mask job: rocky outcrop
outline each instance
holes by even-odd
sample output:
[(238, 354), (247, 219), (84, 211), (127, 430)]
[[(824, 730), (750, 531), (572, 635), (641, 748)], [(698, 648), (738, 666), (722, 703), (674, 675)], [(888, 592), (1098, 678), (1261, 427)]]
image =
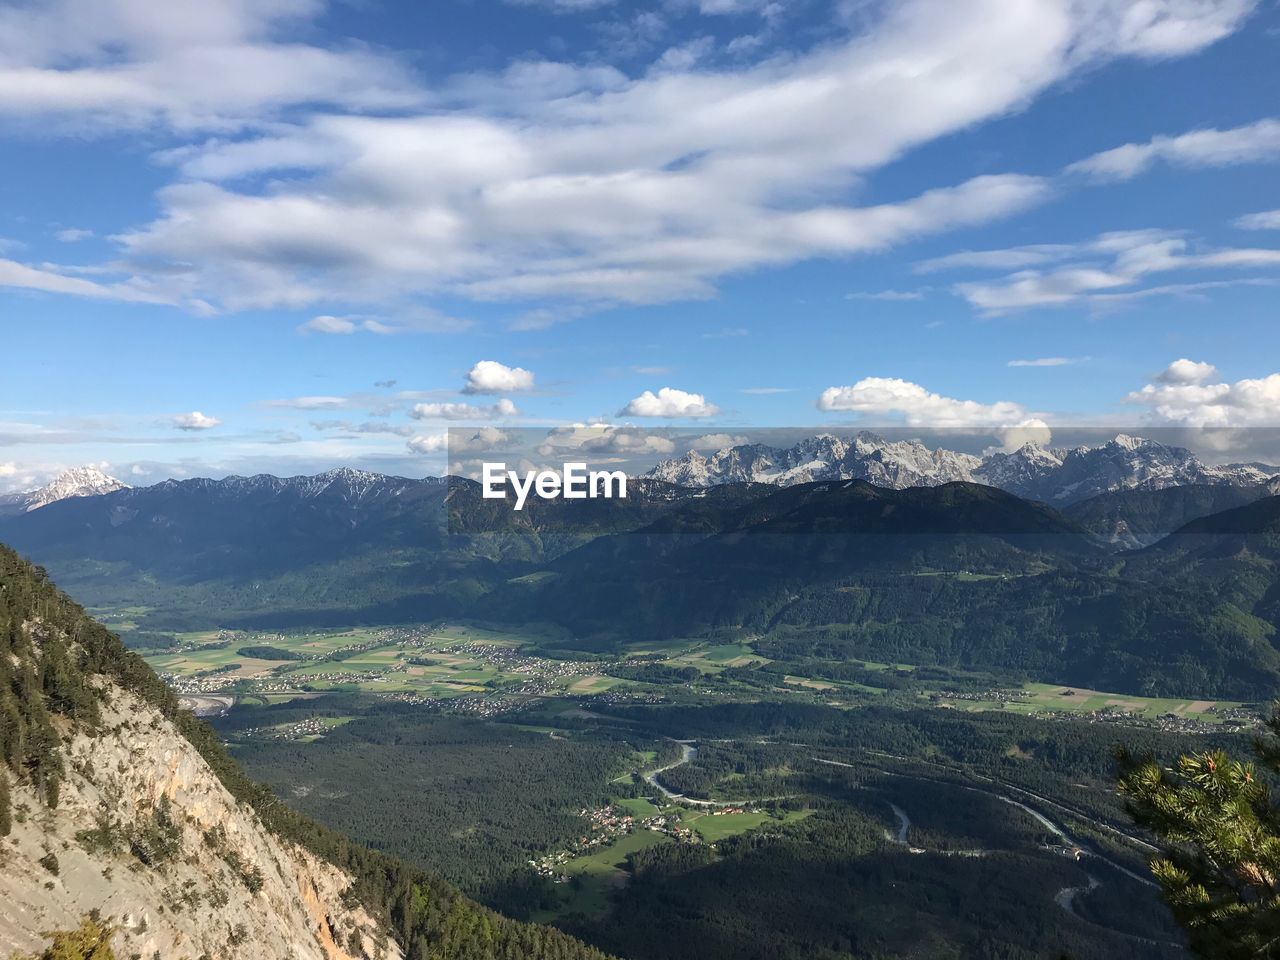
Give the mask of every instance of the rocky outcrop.
[(37, 950), (47, 942), (44, 932), (75, 927), (81, 916), (94, 911), (117, 930), (113, 942), (117, 956), (190, 960), (240, 957), (267, 960), (396, 960), (402, 954), (371, 915), (346, 895), (352, 879), (333, 866), (269, 833), (252, 809), (234, 799), (192, 745), (158, 711), (119, 687), (107, 686), (99, 730), (65, 728), (63, 752), (66, 770), (58, 806), (51, 810), (26, 786), (13, 785), (13, 831), (0, 841), (0, 956)]

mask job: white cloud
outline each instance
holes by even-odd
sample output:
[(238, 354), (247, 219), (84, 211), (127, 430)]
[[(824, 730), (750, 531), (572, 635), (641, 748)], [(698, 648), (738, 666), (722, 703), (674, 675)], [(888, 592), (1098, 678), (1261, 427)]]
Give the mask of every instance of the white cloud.
[(541, 457), (550, 457), (568, 450), (577, 452), (621, 456), (666, 455), (675, 452), (675, 443), (661, 433), (633, 426), (617, 426), (609, 424), (576, 424), (552, 429), (536, 451)]
[(688, 448), (694, 450), (709, 450), (716, 451), (735, 446), (746, 444), (750, 442), (749, 437), (720, 433), (702, 435), (687, 441)]
[(16, 475), (18, 469), (16, 464), (12, 462), (0, 462), (0, 477), (4, 478), (8, 478)]
[(172, 420), (173, 426), (182, 431), (204, 431), (218, 426), (223, 422), (215, 417), (206, 415), (199, 411), (194, 411), (174, 416)]
[[(308, 102), (336, 104), (339, 110), (169, 152), (188, 179), (160, 193), (160, 218), (119, 238), (130, 261), (183, 270), (192, 295), (226, 309), (388, 299), (407, 294), (445, 294), (485, 299), (647, 303), (710, 296), (722, 276), (749, 269), (878, 251), (914, 238), (1012, 215), (1050, 196), (1049, 180), (1002, 174), (868, 206), (849, 205), (860, 178), (922, 144), (1021, 107), (1072, 72), (1120, 57), (1161, 57), (1193, 52), (1234, 30), (1254, 4), (1244, 0), (1024, 0), (912, 0), (880, 6), (841, 39), (738, 68), (662, 60), (631, 78), (610, 67), (532, 61), (515, 63), (502, 73), (455, 76), (424, 97), (427, 107), (354, 115), (357, 110), (406, 97), (401, 71), (367, 53), (323, 51), (301, 45), (282, 51), (270, 41), (286, 0), (227, 16), (222, 32), (233, 46), (254, 35), (267, 56), (315, 59), (261, 90), (261, 72), (194, 58), (192, 74), (233, 78), (231, 82), (166, 92), (157, 110), (175, 123), (233, 115), (237, 94), (259, 115), (269, 113), (309, 81)], [(781, 8), (742, 0), (698, 0), (706, 12)], [(162, 46), (187, 54), (199, 32), (183, 27)], [(98, 97), (110, 97), (116, 63), (98, 68)], [(353, 83), (347, 70), (357, 56), (368, 69)], [(180, 111), (167, 102), (184, 94), (191, 101)]]
[(310, 422), (313, 428), (320, 431), (336, 431), (348, 434), (386, 434), (402, 436), (410, 436), (413, 432), (413, 428), (407, 425), (399, 425), (384, 421), (372, 421), (358, 422), (343, 420), (316, 420)]
[(1028, 444), (1047, 446), (1052, 438), (1051, 428), (1042, 418), (1028, 418), (1016, 424), (998, 428), (995, 433), (1001, 442), (1001, 449), (1007, 453), (1015, 451)]
[(1011, 368), (1034, 367), (1056, 367), (1070, 365), (1081, 362), (1086, 358), (1050, 357), (1045, 358), (1025, 359), (1017, 359), (1008, 361), (1007, 366)]
[(1280, 159), (1280, 120), (1266, 119), (1249, 125), (1223, 130), (1212, 129), (1198, 130), (1176, 136), (1158, 136), (1145, 143), (1132, 143), (1101, 152), (1069, 166), (1066, 171), (1104, 180), (1128, 180), (1144, 172), (1160, 161), (1176, 166), (1193, 168), (1218, 167)]
[(485, 426), (462, 434), (458, 428), (452, 428), (447, 432), (450, 454), (465, 453), (482, 453), (510, 447), (516, 441), (511, 434), (492, 426)]
[(1218, 372), (1209, 364), (1180, 360), (1171, 365), (1159, 378), (1125, 397), (1127, 402), (1148, 408), (1148, 418), (1155, 423), (1201, 428), (1220, 428), (1280, 425), (1280, 372), (1256, 379), (1244, 379), (1233, 382), (1209, 382)]
[(445, 451), (448, 445), (448, 435), (445, 431), (433, 434), (425, 434), (412, 436), (406, 442), (406, 447), (410, 452), (418, 454), (430, 454)]
[(1011, 270), (1040, 265), (1060, 260), (1075, 249), (1072, 245), (1052, 244), (1039, 244), (1004, 249), (980, 251), (964, 251), (923, 261), (916, 265), (916, 272), (925, 273), (956, 269)]
[(438, 402), (417, 404), (410, 408), (409, 416), (415, 419), (423, 420), (436, 419), (453, 421), (460, 420), (483, 420), (517, 416), (519, 411), (511, 400), (502, 397), (490, 406), (478, 406), (467, 403), (448, 403)]
[(298, 327), (299, 332), (347, 335), (355, 333), (359, 328), (357, 322), (351, 318), (328, 315), (319, 315), (305, 322)]
[(902, 417), (908, 425), (937, 427), (1008, 426), (1022, 423), (1028, 419), (1028, 412), (1019, 404), (1007, 401), (985, 404), (969, 400), (960, 400), (933, 393), (918, 384), (896, 378), (868, 377), (848, 386), (830, 387), (823, 391), (817, 402), (818, 408), (824, 411)]
[(1242, 216), (1233, 221), (1234, 225), (1243, 229), (1260, 230), (1280, 229), (1280, 209), (1263, 211)]
[(923, 291), (911, 291), (883, 290), (875, 292), (853, 292), (846, 294), (845, 299), (850, 300), (906, 301), (915, 301), (922, 300), (925, 295)]
[(319, 315), (298, 326), (298, 332), (305, 334), (314, 333), (336, 335), (350, 335), (361, 331), (378, 335), (394, 335), (408, 333), (451, 333), (464, 331), (473, 325), (471, 321), (447, 316), (426, 308), (416, 308), (403, 316), (391, 318)]
[(6, 259), (0, 259), (0, 287), (12, 287), (98, 299), (143, 303), (171, 303), (175, 300), (141, 278), (130, 278), (119, 282), (101, 283), (78, 276), (69, 275), (70, 269), (46, 263), (36, 267)]
[(533, 389), (535, 377), (531, 371), (518, 367), (511, 367), (493, 360), (483, 360), (476, 363), (468, 372), (462, 392), (468, 394), (486, 394), (505, 393), (529, 390)]
[(656, 417), (661, 418), (697, 418), (713, 416), (720, 412), (718, 407), (707, 402), (703, 395), (684, 391), (664, 386), (655, 393), (647, 390), (632, 400), (619, 412), (619, 416)]
[(53, 0), (38, 4), (7, 5), (0, 10), (0, 115), (98, 130), (162, 123), (181, 130), (234, 130), (273, 117), (291, 105), (326, 104), (354, 110), (410, 107), (423, 99), (407, 72), (395, 60), (358, 47), (335, 49), (275, 39), (290, 23), (322, 12), (320, 0), (167, 0), (162, 4), (120, 0)]
[(511, 6), (538, 7), (544, 8), (558, 14), (568, 14), (577, 13), (599, 9), (614, 4), (617, 0), (503, 0)]
[(306, 396), (267, 401), (266, 406), (278, 408), (305, 410), (317, 410), (343, 408), (349, 405), (349, 399), (341, 396)]
[(57, 232), (55, 236), (60, 242), (71, 243), (90, 238), (94, 236), (94, 232), (92, 230), (80, 228), (66, 228)]
[(1183, 358), (1174, 361), (1161, 373), (1155, 378), (1157, 382), (1170, 385), (1188, 385), (1201, 383), (1217, 375), (1218, 371), (1214, 365), (1204, 362), (1198, 362)]
[[(1020, 309), (1083, 302), (1104, 303), (1144, 296), (1184, 294), (1223, 285), (1224, 281), (1134, 288), (1147, 275), (1179, 271), (1266, 269), (1280, 267), (1280, 249), (1252, 248), (1209, 248), (1191, 243), (1184, 235), (1167, 230), (1140, 230), (1101, 234), (1093, 240), (1078, 244), (1054, 245), (1037, 248), (1045, 266), (1058, 265), (1049, 270), (1022, 270), (997, 280), (958, 283), (953, 290), (982, 312), (996, 314)], [(1004, 251), (986, 251), (992, 264), (1000, 261), (1002, 254), (1019, 254), (1025, 247)], [(1252, 278), (1237, 282), (1258, 282)]]

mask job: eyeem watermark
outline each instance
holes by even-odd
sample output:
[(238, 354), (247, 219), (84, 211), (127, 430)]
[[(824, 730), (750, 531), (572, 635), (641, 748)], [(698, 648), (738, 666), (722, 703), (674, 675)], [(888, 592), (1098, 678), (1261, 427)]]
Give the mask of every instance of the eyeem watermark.
[(561, 471), (546, 470), (525, 472), (522, 478), (516, 470), (508, 470), (505, 462), (484, 462), (482, 466), (482, 489), (484, 499), (506, 499), (508, 482), (516, 496), (514, 510), (521, 512), (531, 491), (541, 499), (582, 499), (602, 497), (608, 499), (627, 498), (627, 475), (622, 471), (589, 471), (586, 462), (565, 462)]

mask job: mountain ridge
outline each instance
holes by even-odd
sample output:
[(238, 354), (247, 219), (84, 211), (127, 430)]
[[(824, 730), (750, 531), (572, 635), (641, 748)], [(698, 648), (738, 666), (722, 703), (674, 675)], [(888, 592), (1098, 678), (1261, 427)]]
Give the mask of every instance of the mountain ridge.
[(1155, 489), (1192, 484), (1244, 486), (1265, 483), (1280, 471), (1255, 464), (1206, 465), (1188, 449), (1123, 434), (1098, 447), (1052, 448), (1029, 442), (1011, 452), (994, 451), (981, 457), (938, 448), (931, 449), (918, 440), (888, 441), (867, 430), (846, 439), (828, 433), (808, 438), (788, 448), (754, 444), (725, 447), (707, 456), (695, 450), (655, 465), (645, 476), (685, 485), (703, 487), (735, 482), (762, 482), (781, 486), (826, 480), (862, 479), (896, 489), (961, 481), (984, 483), (1024, 497), (1055, 503), (1071, 503), (1116, 489)]

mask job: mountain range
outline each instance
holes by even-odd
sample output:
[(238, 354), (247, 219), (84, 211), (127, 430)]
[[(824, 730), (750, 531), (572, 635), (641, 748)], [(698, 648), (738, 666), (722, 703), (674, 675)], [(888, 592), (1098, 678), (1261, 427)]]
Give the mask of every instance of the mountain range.
[[(803, 483), (732, 482), (692, 488), (649, 477), (631, 482), (626, 500), (531, 500), (522, 513), (482, 496), (479, 483), (459, 478), (406, 479), (344, 469), (312, 477), (193, 479), (66, 499), (0, 520), (0, 536), (52, 572), (91, 605), (115, 612), (131, 643), (171, 645), (173, 632), (222, 627), (253, 629), (412, 622), (458, 617), (513, 624), (544, 624), (563, 650), (606, 650), (634, 640), (690, 636), (756, 637), (760, 652), (1022, 671), (1040, 679), (1131, 693), (1261, 698), (1280, 693), (1280, 655), (1273, 640), (1280, 622), (1280, 484), (1254, 481), (1264, 472), (1208, 473), (1218, 482), (1157, 487), (1157, 476), (1203, 476), (1177, 448), (1120, 440), (1089, 452), (1063, 454), (1058, 469), (1081, 463), (1116, 465), (1115, 482), (1141, 475), (1148, 484), (1057, 505), (964, 480), (898, 488), (851, 478)], [(942, 470), (945, 459), (912, 446), (907, 453)], [(1139, 475), (1130, 455), (1150, 468)]]
[(1122, 434), (1102, 445), (1059, 449), (1028, 443), (1012, 452), (990, 452), (981, 457), (938, 448), (933, 450), (918, 440), (889, 441), (865, 430), (848, 439), (826, 434), (804, 439), (792, 447), (781, 448), (758, 444), (731, 445), (707, 456), (695, 450), (656, 465), (646, 476), (684, 486), (707, 487), (728, 483), (755, 482), (782, 486), (819, 481), (861, 479), (883, 487), (899, 489), (961, 481), (987, 484), (1026, 498), (1067, 505), (1112, 490), (1153, 489), (1190, 485), (1259, 486), (1280, 473), (1280, 468), (1257, 464), (1207, 465), (1187, 449)]

